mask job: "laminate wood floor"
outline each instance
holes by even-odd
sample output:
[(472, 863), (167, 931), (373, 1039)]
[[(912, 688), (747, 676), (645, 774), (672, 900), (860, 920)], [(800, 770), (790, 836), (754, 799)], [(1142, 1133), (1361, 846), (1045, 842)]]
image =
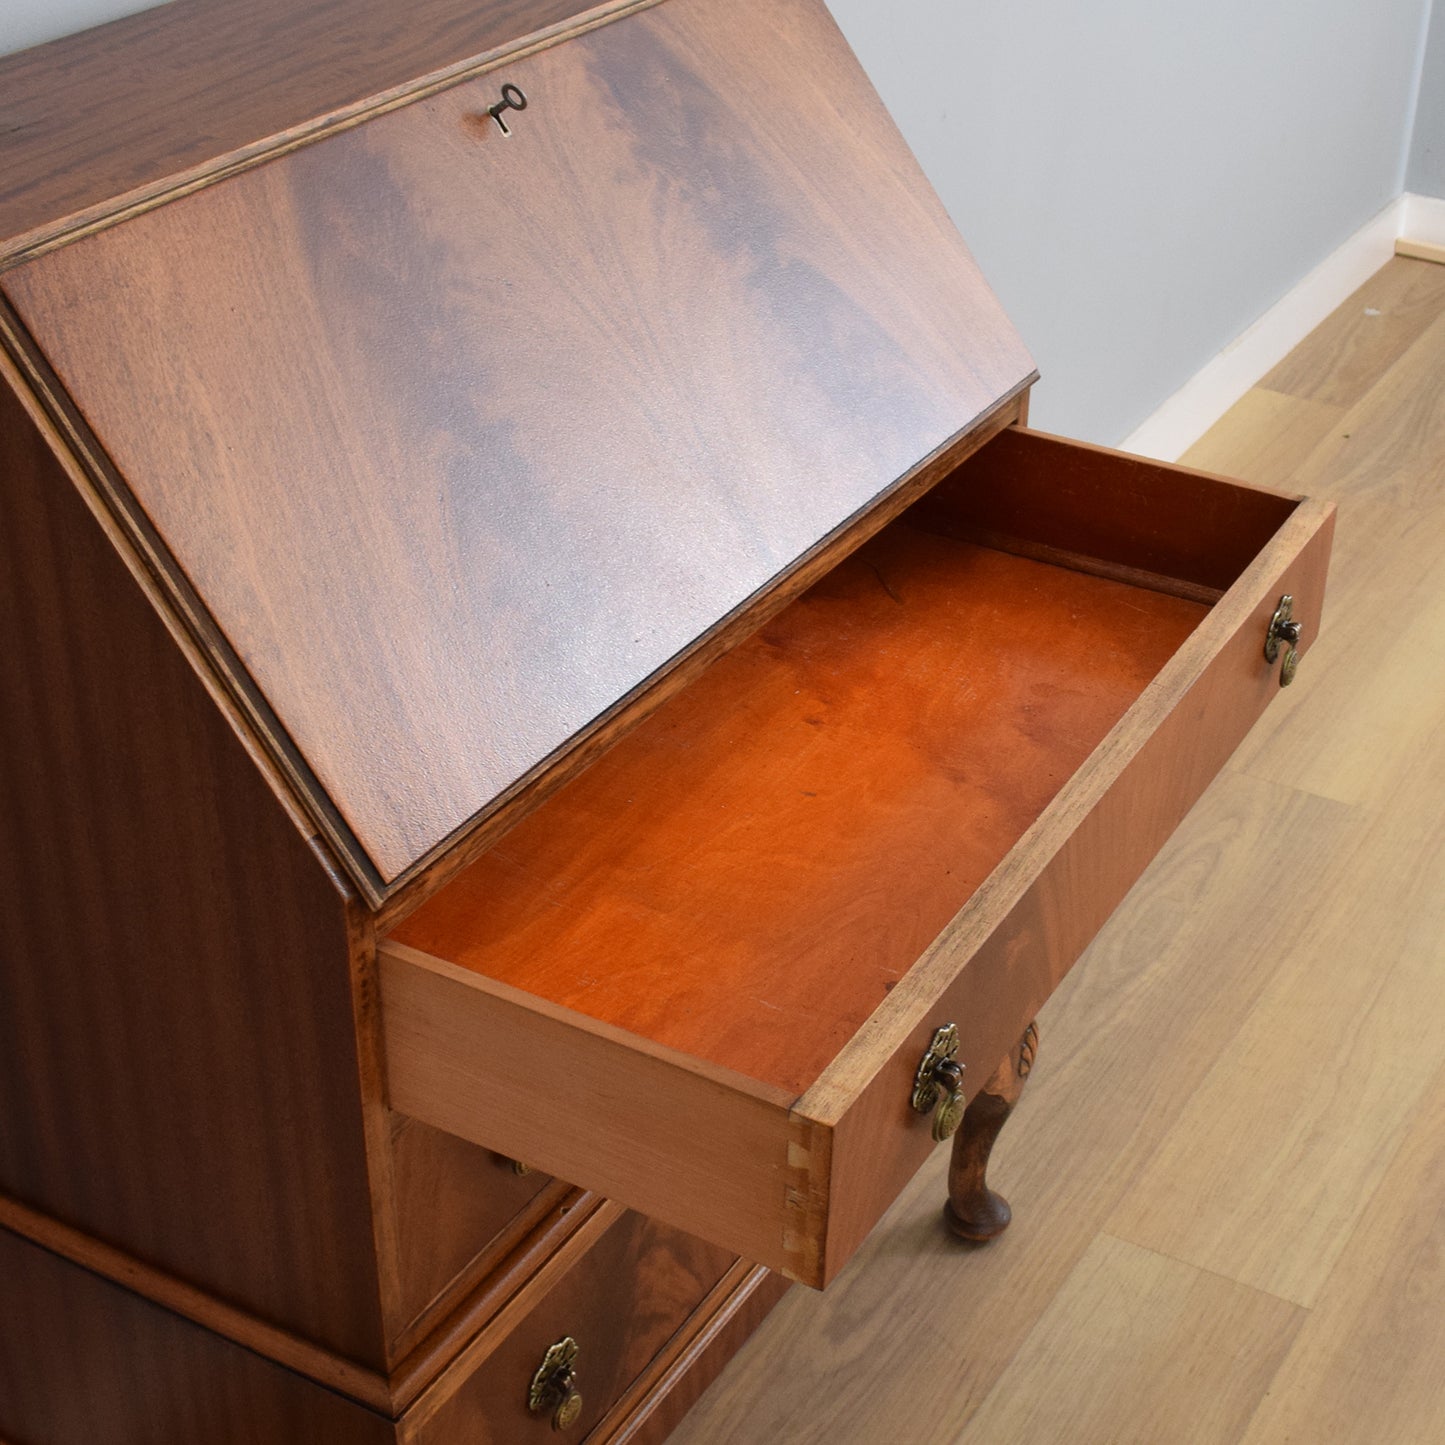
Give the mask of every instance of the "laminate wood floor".
[(1218, 1442), (1437, 1445), (1445, 1441), (1445, 265), (1396, 257), (1252, 390), (1185, 457), (1188, 464), (1335, 499), (1341, 508), (1324, 631), (1290, 688), (1256, 729), (1042, 1014), (1039, 1065), (995, 1153), (992, 1179), (1014, 1204), (1014, 1226), (991, 1246), (955, 1243), (940, 1227), (947, 1150), (941, 1148), (825, 1296), (795, 1287), (679, 1428), (673, 1445), (952, 1445)]

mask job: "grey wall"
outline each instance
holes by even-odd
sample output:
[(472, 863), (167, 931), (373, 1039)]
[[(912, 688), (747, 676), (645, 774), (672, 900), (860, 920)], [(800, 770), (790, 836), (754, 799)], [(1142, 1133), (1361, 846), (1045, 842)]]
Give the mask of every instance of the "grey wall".
[(830, 0), (830, 5), (1037, 359), (1042, 374), (1032, 415), (1037, 425), (1104, 442), (1118, 441), (1400, 191), (1426, 0), (1197, 0), (1187, 5), (1149, 0), (1001, 0)]
[[(1115, 443), (1402, 189), (1428, 0), (1078, 0), (829, 0), (830, 6), (1037, 358), (1043, 374), (1032, 416), (1040, 426)], [(0, 0), (0, 52), (145, 7), (134, 0)], [(1431, 75), (1410, 175), (1439, 195), (1445, 108), (1445, 20), (1439, 20), (1430, 48)]]
[(0, 0), (0, 54), (24, 48), (150, 7), (156, 0)]
[(1436, 0), (1423, 61), (1418, 104), (1405, 188), (1416, 193), (1445, 199), (1445, 0)]

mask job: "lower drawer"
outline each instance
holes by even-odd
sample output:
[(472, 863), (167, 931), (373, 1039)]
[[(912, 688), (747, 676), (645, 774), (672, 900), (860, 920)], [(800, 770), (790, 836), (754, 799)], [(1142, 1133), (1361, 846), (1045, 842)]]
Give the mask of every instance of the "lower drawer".
[[(608, 1203), (589, 1219), (403, 1417), (400, 1437), (410, 1445), (498, 1445), (551, 1439), (557, 1410), (564, 1408), (568, 1437), (585, 1438), (609, 1413), (664, 1347), (711, 1296), (713, 1305), (724, 1305), (719, 1288), (738, 1262), (733, 1255), (640, 1215)], [(557, 1363), (538, 1381), (551, 1350)]]
[(381, 948), (381, 982), (390, 1102), (398, 1111), (530, 1162), (815, 1286), (834, 1276), (933, 1146), (929, 1120), (911, 1108), (915, 1073), (937, 1029), (956, 1024), (966, 1097), (979, 1088), (1280, 687), (1283, 646), (1265, 648), (1278, 605), (1287, 594), (1306, 649), (1320, 619), (1332, 524), (1329, 506), (1016, 429), (1002, 435), (555, 795), (399, 925)]

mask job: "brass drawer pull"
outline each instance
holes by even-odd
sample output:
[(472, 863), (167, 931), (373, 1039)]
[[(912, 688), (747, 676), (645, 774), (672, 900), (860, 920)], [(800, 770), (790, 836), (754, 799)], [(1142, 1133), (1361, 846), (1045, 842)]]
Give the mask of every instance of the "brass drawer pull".
[(534, 1413), (550, 1412), (553, 1430), (563, 1430), (574, 1424), (581, 1412), (583, 1400), (577, 1388), (574, 1367), (579, 1347), (572, 1337), (568, 1336), (549, 1347), (530, 1383), (527, 1408)]
[(1288, 643), (1279, 679), (1281, 687), (1288, 686), (1294, 679), (1298, 663), (1298, 645), (1302, 636), (1302, 625), (1292, 617), (1293, 599), (1292, 594), (1285, 594), (1281, 598), (1271, 620), (1264, 647), (1264, 655), (1267, 662), (1273, 664), (1279, 656), (1281, 643)]
[(941, 1142), (953, 1136), (962, 1121), (966, 1105), (963, 1093), (963, 1066), (955, 1059), (960, 1044), (957, 1025), (950, 1023), (937, 1029), (916, 1071), (911, 1102), (913, 1110), (925, 1114), (933, 1110), (932, 1133), (935, 1140)]

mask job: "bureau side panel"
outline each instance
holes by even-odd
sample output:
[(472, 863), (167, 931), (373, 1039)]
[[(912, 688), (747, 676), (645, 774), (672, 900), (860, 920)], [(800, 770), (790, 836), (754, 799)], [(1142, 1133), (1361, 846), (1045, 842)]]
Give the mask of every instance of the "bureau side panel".
[(14, 396), (0, 387), (0, 947), (0, 1191), (287, 1329), (365, 1362), (380, 1359), (378, 1291), (360, 1102), (344, 902)]
[(15, 1445), (267, 1445), (304, 1441), (308, 1445), (392, 1445), (396, 1428), (379, 1415), (172, 1314), (0, 1228), (0, 1277), (4, 1282), (5, 1307), (0, 1310), (0, 1438)]

